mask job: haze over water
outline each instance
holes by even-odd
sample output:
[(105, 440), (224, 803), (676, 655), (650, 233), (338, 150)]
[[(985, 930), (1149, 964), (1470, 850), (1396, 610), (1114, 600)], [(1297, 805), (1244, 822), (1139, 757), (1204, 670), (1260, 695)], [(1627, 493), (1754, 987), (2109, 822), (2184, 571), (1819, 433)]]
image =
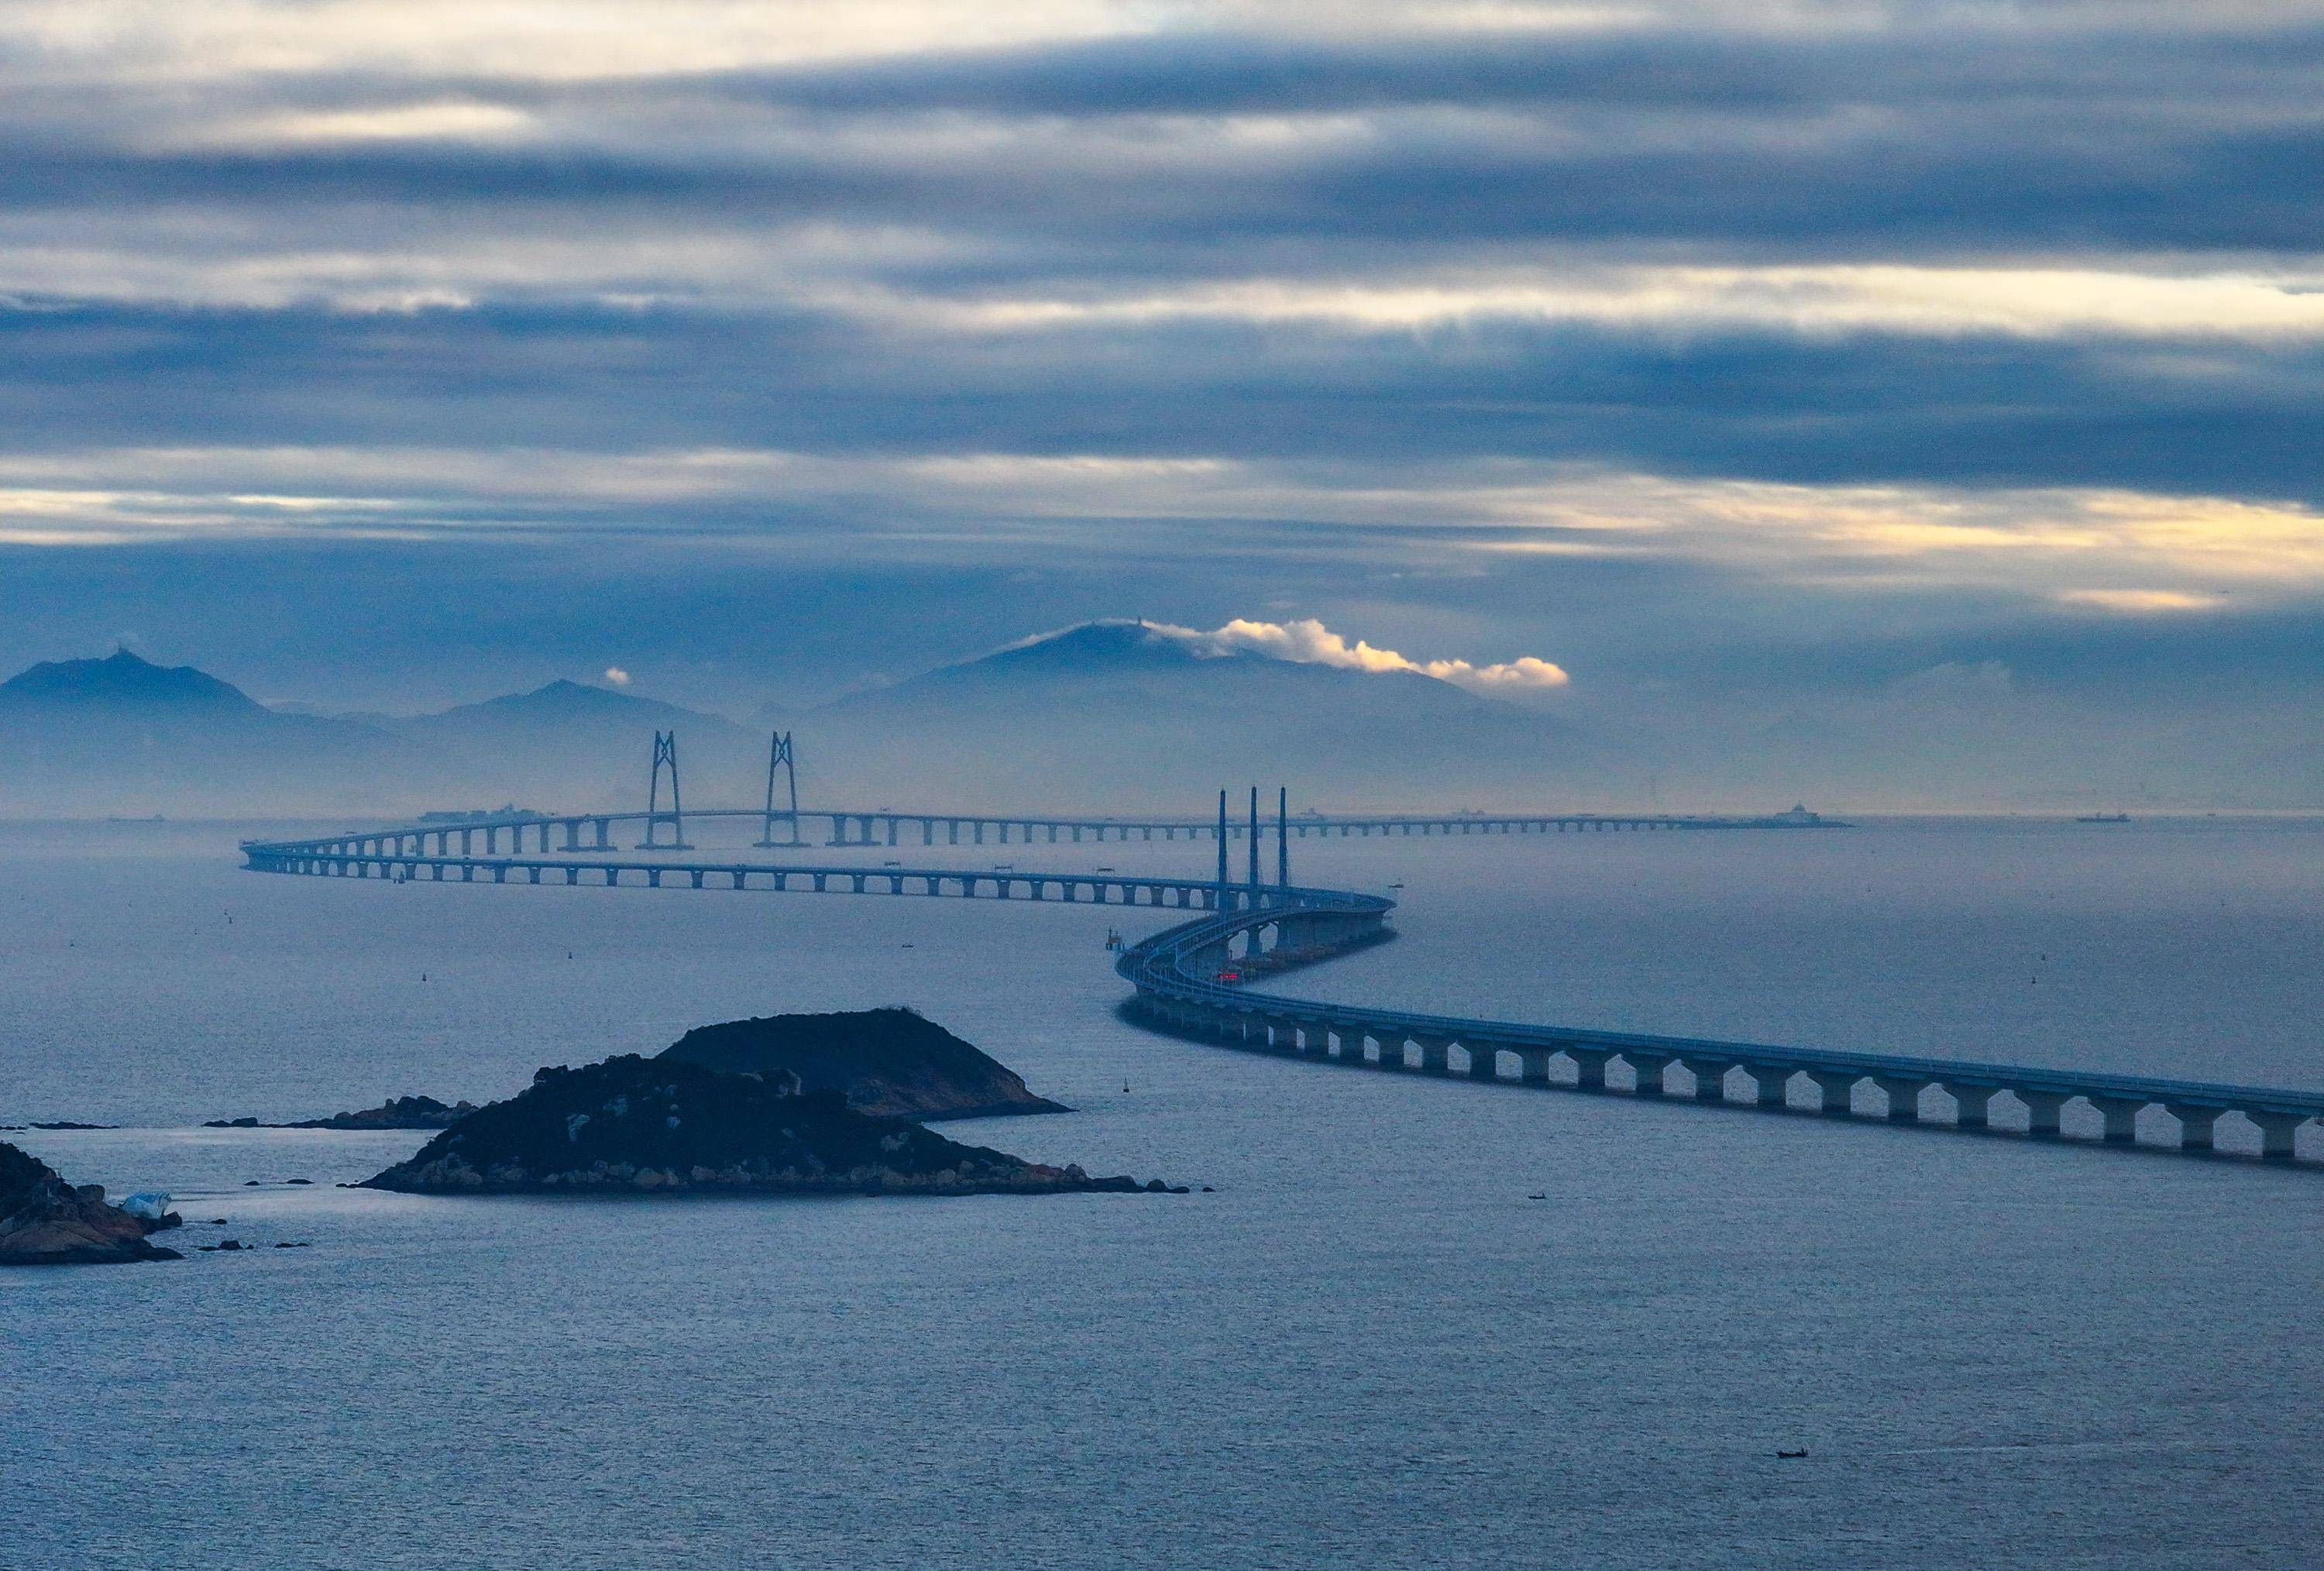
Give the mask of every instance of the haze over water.
[[(72, 1118), (144, 1128), (16, 1136), (78, 1180), (171, 1187), (188, 1217), (230, 1216), (227, 1236), (315, 1245), (129, 1271), (1, 1276), (0, 1485), (38, 1502), (0, 1548), (5, 1566), (884, 1565), (2275, 1566), (2301, 1564), (2323, 1497), (2317, 1146), (2295, 1169), (1359, 1074), (1164, 1040), (1120, 1021), (1104, 929), (1144, 932), (1161, 913), (954, 901), (362, 883), (240, 873), (230, 826), (0, 826), (0, 1123)], [(2310, 1086), (2322, 1081), (2319, 826), (2200, 819), (2102, 827), (1962, 820), (1879, 823), (1849, 832), (1295, 843), (1301, 880), (1401, 892), (1397, 942), (1285, 980), (1282, 991), (1533, 1020)], [(1028, 1156), (1215, 1187), (1183, 1197), (618, 1203), (430, 1198), (333, 1189), (409, 1152), (421, 1136), (187, 1130), (206, 1117), (308, 1117), (407, 1092), (482, 1098), (512, 1093), (537, 1066), (661, 1048), (688, 1026), (742, 1014), (911, 1003), (1080, 1112), (945, 1128)], [(1209, 849), (1183, 844), (896, 851), (908, 862), (1202, 871)]]

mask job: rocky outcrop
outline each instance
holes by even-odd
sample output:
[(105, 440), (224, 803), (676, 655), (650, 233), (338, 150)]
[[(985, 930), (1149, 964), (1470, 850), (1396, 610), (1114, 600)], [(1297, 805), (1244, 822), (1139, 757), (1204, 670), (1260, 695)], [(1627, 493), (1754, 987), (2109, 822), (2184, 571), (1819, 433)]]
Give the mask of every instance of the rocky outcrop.
[(114, 1263), (180, 1258), (176, 1252), (150, 1243), (146, 1234), (162, 1223), (143, 1221), (106, 1202), (102, 1186), (70, 1186), (55, 1170), (16, 1146), (0, 1141), (0, 1265)]
[(966, 1041), (908, 1008), (885, 1008), (861, 1012), (785, 1014), (696, 1028), (660, 1055), (661, 1059), (689, 1062), (730, 1074), (796, 1075), (805, 1089), (839, 1091), (858, 1113), (918, 1122), (1071, 1111), (1029, 1091), (1020, 1077)]
[(358, 1131), (445, 1130), (475, 1109), (475, 1104), (464, 1100), (452, 1105), (425, 1095), (392, 1097), (378, 1107), (336, 1114), (325, 1118), (282, 1123), (266, 1123), (254, 1117), (208, 1121), (204, 1128), (275, 1128)]
[(415, 1192), (483, 1193), (842, 1193), (944, 1195), (1128, 1191), (1143, 1187), (1129, 1178), (1092, 1178), (1079, 1168), (1034, 1164), (997, 1151), (954, 1142), (916, 1125), (857, 1113), (836, 1090), (803, 1089), (790, 1074), (734, 1075), (677, 1058), (623, 1056), (579, 1068), (545, 1067), (519, 1096), (484, 1106), (431, 1141), (411, 1158), (364, 1181), (365, 1187)]

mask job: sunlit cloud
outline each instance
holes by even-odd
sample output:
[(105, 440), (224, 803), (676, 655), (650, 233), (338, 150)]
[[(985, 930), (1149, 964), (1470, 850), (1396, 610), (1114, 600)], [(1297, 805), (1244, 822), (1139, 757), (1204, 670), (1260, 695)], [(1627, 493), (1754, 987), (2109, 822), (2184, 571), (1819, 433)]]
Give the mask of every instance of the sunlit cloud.
[(214, 127), (204, 139), (217, 145), (316, 144), (416, 141), (492, 141), (521, 134), (535, 125), (530, 116), (507, 106), (484, 103), (439, 102), (410, 104), (369, 109), (275, 114), (226, 123)]
[(1278, 623), (1237, 618), (1213, 630), (1204, 631), (1163, 624), (1148, 624), (1154, 631), (1205, 654), (1258, 653), (1273, 659), (1375, 673), (1397, 672), (1416, 673), (1480, 691), (1522, 692), (1559, 688), (1569, 684), (1569, 675), (1556, 664), (1531, 656), (1480, 665), (1463, 659), (1414, 660), (1392, 650), (1377, 647), (1360, 638), (1351, 642), (1314, 618)]
[(2174, 613), (2219, 608), (2221, 602), (2218, 596), (2173, 590), (2083, 588), (2061, 591), (2056, 598), (2064, 605), (2131, 614)]
[(832, 300), (832, 305), (904, 324), (959, 332), (1010, 333), (1210, 321), (1375, 333), (1409, 333), (1501, 323), (1576, 323), (1672, 331), (1767, 330), (1812, 337), (1868, 333), (1939, 337), (1967, 336), (2288, 339), (2324, 337), (2324, 269), (2270, 276), (2240, 273), (2188, 276), (2088, 269), (1832, 265), (1817, 267), (1597, 267), (1557, 276), (1492, 280), (1253, 280), (1107, 298), (965, 300), (890, 296)]
[(22, 0), (11, 8), (10, 25), (59, 62), (154, 82), (197, 82), (356, 69), (456, 75), (480, 72), (548, 81), (615, 79), (1102, 37), (1148, 30), (1147, 7), (1097, 0), (1020, 0), (1009, 5), (964, 8), (934, 0), (858, 0), (838, 6), (740, 0), (669, 0), (646, 17), (622, 0), (326, 0), (293, 5), (231, 0), (186, 5), (147, 0), (96, 8), (69, 0)]

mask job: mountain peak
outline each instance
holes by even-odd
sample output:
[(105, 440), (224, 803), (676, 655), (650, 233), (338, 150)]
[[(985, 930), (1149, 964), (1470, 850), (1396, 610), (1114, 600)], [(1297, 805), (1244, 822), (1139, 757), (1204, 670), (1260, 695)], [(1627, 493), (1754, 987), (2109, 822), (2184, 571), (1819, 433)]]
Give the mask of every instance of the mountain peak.
[(238, 688), (189, 666), (161, 667), (121, 646), (107, 657), (39, 662), (0, 685), (0, 692), (21, 703), (49, 705), (160, 707), (248, 714), (267, 713)]
[(1185, 664), (1204, 657), (1202, 652), (1156, 625), (1140, 620), (1101, 619), (1082, 623), (1021, 640), (965, 664), (986, 663), (1110, 666), (1123, 664)]

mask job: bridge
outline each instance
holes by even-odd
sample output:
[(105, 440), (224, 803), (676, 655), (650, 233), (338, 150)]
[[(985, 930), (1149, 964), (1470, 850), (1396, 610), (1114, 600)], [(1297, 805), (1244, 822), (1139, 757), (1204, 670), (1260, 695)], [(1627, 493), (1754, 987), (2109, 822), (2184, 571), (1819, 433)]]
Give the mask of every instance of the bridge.
[[(524, 852), (528, 840), (543, 854), (615, 850), (615, 826), (642, 826), (638, 849), (676, 848), (650, 836), (656, 826), (688, 820), (750, 819), (761, 825), (761, 848), (814, 845), (805, 831), (817, 826), (825, 846), (937, 846), (1247, 839), (1252, 831), (1244, 821), (1170, 817), (1144, 818), (904, 810), (882, 808), (788, 810), (750, 809), (687, 809), (682, 817), (657, 810), (566, 814), (518, 814), (441, 820), (348, 833), (311, 843), (350, 852), (449, 855), (456, 839), (463, 855), (499, 854), (504, 837), (510, 853)], [(1764, 818), (1644, 815), (1458, 813), (1386, 815), (1303, 815), (1288, 822), (1291, 837), (1506, 835), (1775, 827), (1846, 827), (1831, 819), (1781, 815)]]
[[(1218, 842), (1216, 877), (1200, 878), (1096, 872), (778, 863), (744, 858), (617, 854), (611, 826), (644, 821), (649, 840), (668, 813), (590, 813), (406, 825), (295, 840), (244, 842), (244, 864), (252, 871), (380, 881), (660, 887), (1036, 901), (1164, 909), (1194, 914), (1122, 952), (1116, 970), (1133, 987), (1132, 1013), (1159, 1030), (1243, 1049), (1346, 1067), (1462, 1078), (1507, 1086), (1693, 1101), (1989, 1132), (1997, 1102), (2014, 1103), (2031, 1138), (2066, 1139), (2063, 1112), (2077, 1101), (2094, 1110), (2104, 1145), (2139, 1144), (2141, 1115), (2155, 1109), (2173, 1121), (2178, 1150), (2211, 1152), (2223, 1118), (2248, 1123), (2264, 1159), (2292, 1160), (2301, 1126), (2324, 1117), (2324, 1092), (1440, 1016), (1294, 998), (1250, 987), (1253, 981), (1339, 956), (1388, 937), (1392, 899), (1289, 883), (1286, 844), (1305, 828), (1359, 834), (1365, 824), (1562, 825), (1583, 821), (1566, 815), (1509, 815), (1448, 819), (1277, 818), (1278, 880), (1260, 882), (1256, 809), (1249, 821), (1028, 817), (821, 810), (835, 846), (862, 846), (864, 827), (922, 826), (928, 840), (1001, 826), (1025, 832), (1208, 836)], [(1753, 821), (1640, 818), (1588, 819), (1625, 827), (1740, 827)], [(1229, 880), (1228, 837), (1249, 840), (1248, 878)], [(767, 819), (762, 809), (715, 809), (686, 818)], [(663, 851), (692, 851), (678, 832)]]

